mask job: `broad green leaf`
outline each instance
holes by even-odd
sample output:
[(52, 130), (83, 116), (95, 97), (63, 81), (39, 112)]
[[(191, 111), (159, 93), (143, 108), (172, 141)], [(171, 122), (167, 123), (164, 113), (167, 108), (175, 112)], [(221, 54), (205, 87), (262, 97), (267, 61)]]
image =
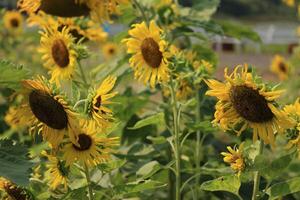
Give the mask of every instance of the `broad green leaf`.
[(125, 185), (119, 185), (114, 187), (113, 190), (115, 194), (115, 196), (122, 196), (128, 194), (141, 192), (147, 190), (154, 189), (167, 186), (166, 185), (166, 184), (161, 182), (149, 180), (145, 180), (147, 181), (141, 181), (129, 183)]
[(223, 176), (213, 180), (205, 182), (201, 185), (201, 189), (207, 191), (225, 191), (230, 192), (234, 194), (238, 195), (240, 186), (241, 186), (241, 183), (237, 175), (229, 175), (227, 176)]
[(20, 88), (20, 81), (22, 80), (30, 77), (30, 75), (29, 71), (25, 70), (22, 66), (18, 66), (8, 61), (4, 60), (0, 60), (0, 87), (13, 89), (16, 90)]
[(99, 165), (98, 164), (98, 168), (103, 172), (106, 172), (107, 173), (119, 168), (126, 164), (127, 161), (124, 159), (125, 160), (119, 159), (118, 160), (114, 160), (107, 163), (103, 163)]
[(1, 142), (0, 145), (0, 176), (7, 178), (12, 181), (19, 185), (25, 186), (28, 184), (30, 173), (30, 168), (34, 165), (30, 161), (26, 156), (28, 150), (25, 146), (19, 145), (13, 145), (9, 143), (5, 142)]
[(164, 124), (164, 113), (160, 112), (160, 113), (155, 114), (148, 117), (137, 122), (133, 127), (132, 127), (127, 128), (133, 130), (141, 128), (145, 126), (155, 124), (160, 125)]
[(289, 194), (295, 193), (300, 191), (300, 177), (298, 177), (282, 182), (272, 185), (271, 187), (266, 190), (266, 192), (270, 197), (271, 200), (274, 199), (278, 199), (276, 198), (282, 197)]
[(155, 137), (151, 136), (147, 136), (147, 139), (151, 141), (152, 141), (153, 144), (163, 144), (167, 142), (166, 138), (162, 136)]
[(143, 179), (146, 179), (150, 177), (154, 174), (161, 169), (161, 168), (160, 164), (156, 161), (152, 161), (148, 163), (147, 163), (140, 168), (136, 173), (138, 176), (142, 176)]
[(239, 39), (243, 39), (246, 38), (256, 42), (261, 42), (260, 36), (254, 31), (249, 27), (245, 25), (234, 22), (219, 20), (217, 22), (221, 27), (223, 30), (225, 35), (228, 36)]
[(72, 200), (70, 199), (74, 200), (72, 199), (88, 200), (87, 193), (86, 194), (87, 187), (82, 187), (77, 189), (71, 190), (65, 195), (65, 196), (60, 199), (63, 200)]

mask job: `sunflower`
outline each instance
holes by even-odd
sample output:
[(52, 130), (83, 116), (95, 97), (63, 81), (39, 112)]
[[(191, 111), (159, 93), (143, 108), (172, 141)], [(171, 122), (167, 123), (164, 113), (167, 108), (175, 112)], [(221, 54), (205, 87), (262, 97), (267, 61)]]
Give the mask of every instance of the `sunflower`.
[(272, 61), (271, 67), (271, 71), (278, 75), (279, 79), (282, 80), (286, 80), (288, 78), (289, 72), (289, 66), (287, 62), (286, 63), (285, 58), (279, 55), (275, 55)]
[(287, 136), (289, 140), (289, 141), (286, 147), (289, 149), (290, 148), (296, 146), (299, 150), (300, 148), (300, 99), (298, 98), (295, 102), (295, 103), (290, 105), (286, 105), (284, 108), (284, 110), (292, 119), (296, 121), (296, 124), (294, 128), (287, 131)]
[(15, 33), (20, 33), (22, 29), (23, 22), (23, 18), (21, 14), (17, 11), (6, 11), (3, 17), (4, 25), (5, 28), (9, 31)]
[(127, 52), (130, 54), (134, 54), (129, 61), (135, 72), (134, 76), (140, 80), (143, 80), (145, 84), (149, 81), (152, 88), (154, 88), (157, 82), (165, 82), (169, 80), (168, 58), (172, 55), (168, 52), (166, 52), (167, 43), (162, 39), (160, 35), (162, 31), (155, 23), (152, 19), (149, 29), (144, 21), (140, 24), (134, 24), (132, 29), (129, 31), (129, 35), (133, 37), (124, 40), (127, 46)]
[(81, 122), (81, 128), (78, 132), (78, 139), (77, 144), (70, 142), (65, 145), (63, 149), (63, 154), (64, 152), (63, 158), (66, 162), (66, 166), (70, 166), (77, 161), (81, 163), (81, 164), (85, 164), (89, 166), (93, 166), (102, 163), (106, 162), (110, 159), (110, 155), (112, 151), (112, 147), (118, 145), (119, 138), (116, 137), (112, 138), (107, 138), (107, 136), (103, 134), (101, 135), (97, 135), (96, 129), (92, 130), (82, 125), (85, 123)]
[(239, 174), (244, 170), (245, 166), (245, 164), (243, 156), (243, 142), (238, 148), (236, 147), (233, 148), (229, 146), (227, 148), (228, 152), (223, 152), (220, 154), (224, 156), (223, 161), (229, 164), (230, 164), (231, 168)]
[(282, 0), (282, 2), (286, 4), (286, 5), (290, 7), (294, 7), (295, 5), (295, 0)]
[(32, 200), (34, 199), (32, 195), (29, 191), (22, 187), (18, 186), (9, 180), (6, 179), (2, 177), (0, 177), (0, 190), (4, 191), (6, 194), (7, 195), (3, 197), (3, 200)]
[(26, 80), (22, 81), (23, 87), (25, 88), (24, 93), (24, 102), (21, 106), (19, 110), (18, 117), (22, 120), (26, 120), (31, 132), (38, 130), (38, 133), (42, 133), (44, 139), (50, 143), (52, 147), (56, 148), (60, 144), (64, 137), (66, 132), (72, 141), (76, 141), (77, 139), (75, 132), (77, 125), (77, 115), (68, 104), (64, 99), (62, 95), (58, 93), (46, 79), (42, 77), (39, 77), (35, 80)]
[(187, 80), (183, 79), (182, 78), (179, 82), (179, 84), (178, 88), (176, 92), (176, 98), (180, 100), (185, 100), (193, 94), (193, 91), (191, 86)]
[(50, 188), (51, 189), (55, 190), (57, 188), (61, 185), (63, 185), (65, 190), (67, 189), (68, 176), (69, 172), (69, 167), (66, 167), (65, 165), (65, 161), (60, 160), (56, 157), (52, 155), (46, 154), (45, 155), (48, 159), (48, 164), (47, 162), (46, 167), (49, 169), (46, 171), (47, 177), (46, 175), (48, 182), (49, 180)]
[(13, 129), (17, 131), (24, 129), (26, 126), (27, 128), (27, 120), (23, 118), (24, 119), (20, 119), (18, 116), (20, 111), (20, 107), (14, 106), (10, 106), (9, 109), (6, 114), (4, 118), (4, 121)]
[(213, 121), (214, 124), (220, 124), (220, 127), (224, 130), (234, 130), (239, 135), (249, 127), (253, 129), (253, 140), (255, 141), (259, 138), (263, 140), (267, 144), (271, 144), (273, 148), (275, 145), (275, 140), (274, 135), (276, 132), (283, 133), (285, 129), (289, 128), (293, 126), (293, 122), (288, 118), (286, 113), (277, 108), (275, 100), (280, 96), (283, 91), (282, 90), (268, 89), (265, 84), (258, 84), (256, 83), (252, 74), (248, 72), (248, 68), (246, 64), (244, 67), (240, 66), (235, 68), (234, 72), (228, 76), (227, 72), (228, 70), (226, 67), (224, 76), (227, 82), (223, 83), (212, 79), (205, 81), (210, 89), (206, 94), (210, 96), (215, 96), (219, 100), (216, 105), (215, 119)]
[(75, 69), (77, 54), (74, 48), (74, 42), (73, 44), (74, 39), (69, 32), (69, 28), (65, 27), (60, 31), (57, 31), (58, 27), (54, 26), (46, 26), (41, 34), (42, 35), (41, 40), (41, 46), (38, 51), (43, 55), (42, 59), (43, 59), (45, 67), (50, 70), (51, 76), (50, 82), (55, 82), (59, 86), (60, 80), (65, 79), (71, 79), (75, 71)]
[(86, 120), (86, 126), (87, 126), (89, 130), (93, 130), (99, 128), (99, 127), (104, 128), (108, 127), (111, 121), (113, 120), (112, 111), (108, 108), (105, 106), (111, 103), (109, 100), (117, 94), (117, 92), (111, 92), (114, 86), (116, 81), (116, 77), (108, 76), (100, 85), (97, 90), (93, 91), (89, 96), (88, 105), (88, 114), (89, 120)]
[(102, 52), (106, 60), (108, 60), (113, 57), (116, 56), (117, 52), (118, 54), (118, 47), (115, 43), (109, 42), (105, 44), (104, 44), (102, 48)]

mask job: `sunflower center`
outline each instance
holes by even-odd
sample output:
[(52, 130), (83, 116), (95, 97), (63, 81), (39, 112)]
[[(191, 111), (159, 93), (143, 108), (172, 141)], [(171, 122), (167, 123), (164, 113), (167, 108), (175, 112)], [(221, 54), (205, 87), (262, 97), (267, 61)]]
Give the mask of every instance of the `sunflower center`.
[(67, 128), (68, 121), (67, 114), (64, 109), (63, 106), (49, 95), (37, 90), (33, 90), (29, 95), (29, 103), (31, 110), (35, 116), (38, 120), (44, 123), (48, 126), (54, 129), (60, 130), (66, 128)]
[(158, 43), (152, 38), (146, 38), (142, 41), (141, 48), (142, 56), (148, 65), (153, 68), (158, 68), (160, 65), (162, 61), (163, 56), (161, 51), (160, 51)]
[(111, 55), (115, 53), (115, 49), (114, 48), (110, 48), (109, 50), (109, 54), (111, 54)]
[(279, 64), (279, 68), (282, 72), (286, 72), (287, 71), (285, 63), (281, 62)]
[(260, 95), (258, 91), (253, 89), (246, 86), (233, 86), (230, 91), (230, 98), (233, 105), (233, 106), (238, 114), (245, 119), (251, 122), (260, 123), (267, 122), (273, 119), (274, 115), (271, 110), (268, 106), (266, 99), (261, 95)]
[(8, 184), (5, 187), (5, 191), (8, 193), (10, 197), (13, 197), (13, 199), (22, 200), (26, 200), (28, 196), (27, 197), (26, 190), (25, 192), (22, 188), (18, 187), (17, 186), (10, 183), (6, 183)]
[[(95, 102), (94, 106), (99, 109), (101, 105), (102, 101), (101, 95), (99, 95), (96, 99), (96, 104)], [(98, 111), (97, 109), (96, 111)]]
[(52, 56), (55, 62), (59, 67), (64, 68), (68, 66), (70, 61), (69, 58), (69, 52), (63, 40), (59, 39), (58, 39), (53, 42), (53, 43), (51, 51), (52, 51)]
[(89, 149), (90, 148), (92, 144), (92, 140), (91, 137), (83, 133), (78, 136), (79, 140), (78, 138), (78, 142), (80, 146), (80, 147), (77, 146), (73, 144), (73, 146), (76, 150), (80, 151), (84, 151)]
[(19, 27), (19, 20), (18, 20), (14, 18), (13, 19), (12, 18), (10, 22), (12, 26), (12, 27), (16, 28)]

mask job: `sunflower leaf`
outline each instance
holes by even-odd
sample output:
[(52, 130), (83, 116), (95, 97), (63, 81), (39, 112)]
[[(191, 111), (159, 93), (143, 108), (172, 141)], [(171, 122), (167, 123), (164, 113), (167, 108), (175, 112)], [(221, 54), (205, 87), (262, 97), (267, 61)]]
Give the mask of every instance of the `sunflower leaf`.
[(28, 151), (28, 150), (25, 146), (21, 145), (13, 145), (12, 142), (8, 141), (1, 141), (0, 146), (0, 176), (2, 176), (10, 180), (19, 185), (25, 186), (28, 184), (30, 172), (30, 169), (33, 165), (33, 163), (28, 159), (26, 155)]
[(136, 123), (133, 127), (128, 127), (128, 129), (133, 130), (141, 128), (145, 126), (155, 124), (159, 125), (164, 123), (164, 113), (160, 112), (160, 113), (155, 114), (148, 117), (137, 122)]
[(285, 196), (289, 194), (295, 193), (300, 191), (300, 177), (297, 177), (286, 181), (275, 184), (270, 187), (266, 190), (266, 192), (270, 197), (271, 200), (273, 199), (277, 199), (277, 198)]
[(204, 182), (201, 186), (201, 189), (207, 191), (225, 191), (230, 192), (237, 195), (239, 194), (239, 189), (241, 185), (241, 183), (239, 179), (236, 175), (230, 175), (226, 176), (223, 176), (216, 179)]
[(22, 80), (30, 77), (30, 75), (29, 71), (23, 68), (24, 67), (20, 65), (16, 65), (8, 61), (4, 60), (0, 60), (0, 87), (13, 89), (14, 90), (18, 90), (20, 87), (20, 81)]

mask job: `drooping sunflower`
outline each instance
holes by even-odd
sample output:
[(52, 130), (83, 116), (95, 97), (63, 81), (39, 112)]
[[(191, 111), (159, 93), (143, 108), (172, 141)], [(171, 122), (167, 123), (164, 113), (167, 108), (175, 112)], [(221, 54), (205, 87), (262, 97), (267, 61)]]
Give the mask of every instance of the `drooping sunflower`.
[(30, 14), (38, 13), (40, 10), (48, 14), (56, 16), (65, 17), (76, 17), (90, 15), (92, 19), (99, 21), (109, 20), (110, 15), (115, 14), (119, 14), (119, 8), (118, 10), (119, 5), (128, 3), (128, 0), (63, 0), (65, 1), (57, 0), (19, 0), (18, 5), (21, 11), (24, 11)]
[(4, 191), (6, 194), (3, 198), (3, 200), (32, 200), (34, 199), (32, 195), (29, 191), (22, 187), (15, 184), (9, 180), (6, 179), (2, 177), (0, 177), (0, 190)]
[(20, 33), (22, 30), (23, 22), (23, 18), (21, 14), (17, 11), (6, 11), (3, 17), (4, 25), (4, 26), (9, 32), (16, 33)]
[(60, 31), (58, 31), (58, 26), (46, 26), (41, 34), (41, 47), (37, 50), (42, 54), (43, 54), (42, 58), (44, 62), (45, 67), (50, 70), (51, 76), (50, 82), (54, 82), (58, 85), (60, 84), (60, 80), (71, 79), (75, 71), (76, 62), (77, 54), (74, 48), (74, 39), (69, 32), (69, 28), (65, 27)]
[(113, 57), (116, 56), (117, 52), (118, 54), (118, 47), (115, 43), (109, 42), (108, 42), (102, 46), (102, 52), (104, 56), (105, 59), (108, 60)]
[(78, 130), (78, 137), (77, 144), (70, 142), (65, 145), (63, 149), (64, 154), (63, 158), (66, 162), (66, 166), (70, 166), (77, 161), (82, 164), (86, 164), (88, 166), (93, 166), (102, 163), (107, 162), (110, 158), (111, 153), (114, 146), (118, 145), (119, 140), (120, 139), (116, 137), (110, 138), (103, 134), (99, 135), (96, 129), (92, 130), (82, 125), (80, 130)]
[(224, 156), (223, 161), (227, 163), (231, 165), (230, 166), (233, 170), (239, 174), (244, 170), (245, 166), (245, 164), (243, 156), (243, 142), (238, 148), (236, 147), (233, 148), (229, 146), (227, 148), (228, 152), (221, 152), (221, 156), (222, 154)]
[(289, 66), (284, 57), (283, 57), (279, 55), (275, 55), (272, 61), (271, 68), (270, 66), (271, 71), (278, 75), (279, 79), (282, 80), (286, 80), (288, 77), (290, 70)]
[(105, 107), (112, 102), (108, 101), (118, 93), (116, 92), (111, 92), (114, 86), (116, 81), (116, 77), (110, 76), (108, 76), (100, 85), (95, 91), (91, 92), (91, 93), (88, 98), (88, 120), (86, 120), (87, 123), (85, 124), (90, 131), (100, 128), (107, 128), (113, 119), (112, 112), (109, 108)]
[(56, 190), (54, 189), (58, 188), (61, 185), (63, 185), (65, 190), (67, 189), (68, 176), (69, 172), (69, 167), (66, 167), (65, 165), (65, 161), (61, 160), (54, 156), (53, 155), (45, 154), (45, 155), (48, 159), (48, 164), (47, 162), (46, 166), (48, 170), (46, 172), (46, 178), (48, 181), (50, 185), (50, 189)]
[(274, 148), (275, 144), (275, 138), (274, 136), (276, 132), (281, 133), (288, 128), (293, 127), (293, 122), (287, 116), (287, 114), (279, 109), (275, 100), (280, 96), (283, 91), (281, 90), (270, 89), (264, 84), (260, 84), (256, 83), (252, 74), (248, 72), (248, 68), (246, 64), (244, 67), (240, 66), (236, 67), (232, 74), (228, 75), (227, 68), (225, 70), (224, 76), (226, 80), (224, 83), (211, 79), (205, 81), (210, 89), (206, 94), (210, 96), (215, 96), (219, 100), (216, 105), (216, 111), (214, 115), (215, 119), (213, 121), (214, 124), (219, 124), (223, 130), (234, 130), (239, 135), (248, 128), (253, 128), (253, 140), (255, 141), (259, 138), (263, 140), (265, 144), (271, 144)]
[(165, 82), (169, 79), (168, 59), (172, 55), (166, 51), (167, 44), (165, 40), (162, 39), (160, 34), (162, 33), (161, 29), (157, 26), (153, 20), (151, 20), (149, 28), (148, 28), (145, 22), (138, 24), (134, 24), (132, 29), (128, 32), (131, 38), (123, 40), (127, 46), (127, 53), (133, 54), (129, 61), (131, 66), (134, 70), (134, 76), (145, 83), (150, 82), (150, 86), (153, 88), (155, 87), (156, 83)]
[(37, 79), (33, 80), (25, 80), (21, 82), (24, 88), (24, 101), (22, 105), (19, 110), (19, 115), (20, 120), (26, 120), (32, 134), (36, 130), (41, 133), (44, 139), (50, 143), (53, 148), (55, 148), (59, 146), (65, 135), (66, 135), (73, 141), (77, 140), (76, 132), (75, 131), (77, 128), (77, 113), (74, 112), (65, 99), (62, 94), (59, 93), (57, 88), (55, 89), (52, 84), (42, 77), (38, 77)]
[(12, 106), (11, 106), (7, 112), (4, 118), (4, 121), (13, 129), (17, 131), (21, 130), (27, 127), (27, 120), (23, 118), (21, 120), (18, 116), (20, 111), (20, 107)]
[(287, 133), (287, 137), (289, 140), (287, 145), (286, 148), (288, 148), (288, 149), (295, 146), (296, 147), (299, 149), (300, 149), (300, 100), (298, 97), (294, 104), (287, 105), (284, 107), (284, 111), (294, 120), (295, 120), (295, 127), (293, 127), (293, 129), (288, 130)]

